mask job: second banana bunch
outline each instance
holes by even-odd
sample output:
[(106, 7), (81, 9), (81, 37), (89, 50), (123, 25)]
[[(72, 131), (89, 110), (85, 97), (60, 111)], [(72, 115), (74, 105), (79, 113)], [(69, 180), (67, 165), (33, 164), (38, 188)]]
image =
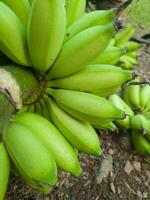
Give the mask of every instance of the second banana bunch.
[(144, 155), (149, 155), (150, 153), (150, 83), (145, 83), (145, 84), (141, 82), (140, 77), (136, 77), (132, 84), (126, 87), (126, 88), (123, 92), (121, 98), (120, 96), (115, 94), (110, 96), (109, 99), (115, 106), (119, 108), (126, 113), (126, 118), (123, 120), (115, 120), (116, 125), (124, 130), (131, 130), (131, 138), (133, 145), (139, 154)]
[[(137, 55), (136, 50), (141, 46), (137, 43), (130, 40), (135, 30), (131, 27), (125, 28), (117, 33), (115, 29), (114, 22), (117, 18), (116, 9), (94, 11), (90, 13), (85, 13), (86, 0), (35, 0), (31, 1), (25, 0), (0, 0), (0, 33), (1, 43), (0, 47), (1, 53), (0, 58), (4, 66), (12, 63), (21, 67), (31, 68), (35, 74), (41, 74), (44, 78), (46, 83), (46, 87), (40, 97), (33, 104), (26, 105), (13, 116), (8, 126), (3, 135), (3, 141), (0, 147), (0, 154), (4, 171), (5, 171), (2, 185), (0, 180), (0, 200), (4, 198), (10, 167), (13, 172), (20, 175), (31, 187), (38, 189), (42, 192), (48, 193), (53, 185), (57, 182), (57, 167), (78, 177), (82, 171), (78, 158), (78, 151), (98, 156), (102, 154), (101, 144), (95, 128), (114, 130), (117, 128), (114, 122), (126, 128), (130, 127), (129, 122), (134, 113), (129, 106), (133, 104), (133, 110), (147, 109), (148, 101), (143, 100), (141, 108), (134, 99), (129, 100), (133, 93), (124, 95), (129, 107), (119, 97), (113, 94), (120, 92), (122, 84), (132, 79), (132, 74), (131, 70), (137, 63)], [(148, 142), (144, 135), (140, 135), (136, 128), (133, 132), (133, 139), (135, 147), (142, 139), (142, 145), (145, 145), (144, 141)], [(133, 119), (132, 128), (134, 129), (134, 122), (145, 118), (138, 117)], [(147, 118), (149, 111), (143, 110), (142, 111)], [(8, 154), (13, 164), (9, 165), (9, 161)], [(147, 127), (146, 134), (150, 130)]]

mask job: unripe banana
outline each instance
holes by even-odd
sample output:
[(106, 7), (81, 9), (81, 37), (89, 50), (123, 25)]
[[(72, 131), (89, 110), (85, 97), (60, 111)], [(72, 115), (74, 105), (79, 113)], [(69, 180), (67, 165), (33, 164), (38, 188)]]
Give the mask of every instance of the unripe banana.
[(27, 66), (31, 66), (31, 62), (28, 54), (26, 36), (26, 30), (24, 26), (20, 20), (16, 15), (7, 5), (0, 1), (0, 39), (1, 43), (0, 46), (0, 50), (5, 54), (12, 60), (16, 63)]
[[(140, 109), (140, 85), (130, 85), (124, 90), (123, 97), (124, 95), (124, 99), (128, 104), (128, 106), (129, 104), (131, 108), (136, 110)], [(140, 77), (136, 77), (134, 81), (132, 82), (140, 82)]]
[(108, 122), (110, 123), (102, 124), (97, 125), (99, 124), (92, 124), (93, 127), (97, 129), (108, 130), (113, 132), (118, 130), (117, 126), (112, 122)]
[(107, 47), (108, 48), (115, 47), (115, 38), (112, 38), (109, 43)]
[(134, 146), (138, 153), (140, 153), (142, 155), (149, 154), (150, 152), (150, 143), (146, 140), (144, 136), (142, 136), (140, 132), (133, 131), (132, 134), (132, 142)]
[(130, 27), (125, 28), (116, 34), (115, 38), (115, 42), (116, 46), (120, 45), (128, 41), (133, 35), (135, 31), (133, 27), (132, 26), (128, 26)]
[(134, 51), (140, 48), (141, 46), (142, 45), (136, 42), (130, 41), (128, 41), (123, 43), (117, 46), (120, 46), (118, 47), (124, 48), (129, 52)]
[(143, 110), (146, 110), (146, 107), (149, 102), (150, 98), (150, 85), (146, 84), (147, 85), (141, 86), (140, 91), (140, 104)]
[(7, 188), (8, 181), (9, 177), (10, 164), (9, 163), (9, 158), (6, 151), (3, 143), (0, 143), (0, 200), (3, 200), (4, 199)]
[[(65, 89), (81, 91), (90, 92), (96, 92), (96, 91), (100, 92), (100, 90), (106, 90), (113, 87), (120, 86), (120, 88), (122, 84), (128, 80), (130, 80), (132, 78), (132, 74), (130, 71), (122, 70), (122, 69), (115, 66), (108, 65), (104, 65), (93, 64), (89, 65), (82, 70), (69, 76), (62, 78), (52, 80), (48, 82), (48, 86), (51, 87), (61, 88)], [(111, 88), (110, 91), (112, 92)]]
[(86, 6), (86, 0), (66, 0), (65, 3), (66, 1), (66, 5), (67, 21), (67, 26), (69, 26), (75, 21), (78, 19), (84, 14)]
[(115, 18), (116, 15), (115, 14), (113, 9), (109, 9), (111, 10), (97, 10), (89, 13), (85, 13), (82, 17), (75, 21), (72, 25), (67, 28), (64, 41), (66, 42), (68, 40), (82, 31), (93, 26), (100, 25), (106, 25), (107, 23), (111, 23)]
[(68, 141), (76, 148), (80, 151), (86, 153), (92, 154), (97, 156), (101, 155), (102, 151), (100, 147), (100, 144), (99, 139), (97, 134), (90, 124), (86, 122), (83, 122), (74, 118), (70, 115), (64, 111), (51, 99), (49, 99), (50, 103), (50, 107), (49, 108), (53, 122), (55, 125)]
[[(90, 116), (93, 122), (92, 121), (93, 124), (101, 122), (101, 120), (105, 122), (102, 123), (108, 122), (113, 120), (111, 119), (120, 118), (120, 119), (124, 118), (124, 113), (120, 110), (115, 107), (106, 99), (102, 97), (99, 97), (95, 95), (83, 92), (69, 90), (59, 89), (47, 89), (47, 93), (53, 97), (56, 101), (58, 104), (62, 105), (63, 108), (66, 108), (66, 111), (71, 113), (72, 115), (74, 112), (75, 117), (79, 117), (79, 119), (87, 121), (91, 123), (91, 121), (88, 121), (88, 116)], [(81, 115), (81, 117), (76, 115), (75, 113), (80, 113)], [(83, 119), (82, 117), (83, 115)]]
[(31, 113), (23, 113), (25, 114), (17, 115), (14, 119), (15, 122), (20, 124), (27, 128), (35, 134), (35, 135), (45, 146), (53, 155), (55, 160), (59, 167), (60, 167), (64, 170), (69, 172), (77, 176), (81, 173), (81, 169), (78, 161), (77, 156), (73, 148), (72, 147), (61, 134), (54, 125), (44, 118), (39, 115), (38, 115)]
[(113, 104), (115, 106), (121, 110), (124, 111), (127, 116), (126, 117), (124, 120), (116, 120), (117, 124), (118, 124), (122, 127), (126, 128), (126, 129), (130, 128), (130, 117), (133, 116), (134, 116), (134, 112), (132, 110), (123, 100), (122, 98), (121, 100), (121, 97), (115, 94), (111, 96), (110, 95), (109, 99)]
[(138, 63), (136, 59), (131, 57), (127, 55), (123, 55), (120, 59), (121, 65), (122, 68), (126, 69), (130, 69), (134, 68), (134, 66), (138, 64)]
[(16, 14), (18, 16), (25, 26), (27, 26), (28, 18), (30, 10), (30, 5), (28, 0), (0, 0), (9, 6)]
[(126, 55), (132, 58), (136, 58), (135, 59), (138, 57), (138, 53), (135, 51), (131, 51), (127, 53), (126, 54)]
[(132, 117), (131, 118), (131, 128), (135, 131), (141, 131), (141, 135), (143, 133), (145, 137), (146, 137), (149, 142), (150, 142), (150, 126), (149, 122), (143, 115), (139, 114), (136, 115)]
[(35, 111), (35, 113), (39, 115), (42, 115), (42, 109), (40, 104), (38, 100), (35, 105), (34, 103)]
[(116, 65), (119, 61), (120, 57), (123, 56), (126, 51), (124, 51), (126, 50), (121, 48), (115, 47), (110, 47), (108, 48), (102, 53), (93, 61), (91, 62), (94, 64), (105, 64)]
[(28, 108), (27, 107), (27, 112), (29, 112), (34, 113), (35, 111), (35, 105), (33, 104), (31, 104), (27, 106)]
[(49, 69), (54, 62), (59, 53), (60, 50), (64, 39), (66, 24), (66, 14), (64, 2), (61, 0), (35, 0), (32, 5), (31, 12), (29, 19), (28, 34), (28, 43), (30, 55), (35, 68), (40, 71), (44, 72)]
[(94, 91), (91, 93), (101, 97), (109, 97), (111, 95), (118, 93), (120, 90), (121, 92), (121, 84), (119, 84), (112, 87), (106, 88), (102, 89), (104, 88), (102, 88)]
[(133, 111), (126, 103), (119, 95), (115, 94), (111, 96), (110, 95), (109, 99), (113, 104), (114, 105), (118, 108), (122, 110), (128, 115), (131, 117), (132, 116), (134, 116), (134, 112)]
[(49, 120), (50, 118), (49, 116), (49, 112), (45, 101), (44, 98), (41, 98), (39, 101), (41, 109), (42, 116), (47, 119)]
[(47, 75), (47, 80), (48, 80), (65, 76), (72, 74), (79, 71), (85, 67), (88, 64), (96, 57), (102, 52), (104, 51), (108, 44), (111, 38), (114, 33), (114, 28), (111, 24), (104, 26), (96, 26), (85, 30), (75, 36), (63, 45), (62, 49), (55, 63), (51, 69), (49, 71)]
[(50, 186), (56, 183), (57, 179), (57, 170), (55, 161), (51, 153), (45, 146), (44, 142), (41, 141), (39, 137), (36, 136), (36, 133), (31, 131), (31, 130), (24, 126), (15, 122), (11, 122), (7, 128), (7, 129), (4, 135), (4, 143), (11, 158), (15, 164), (19, 172), (24, 179), (31, 185), (36, 188), (45, 191), (43, 192), (50, 190)]
[(148, 126), (148, 122), (144, 116), (140, 114), (138, 114), (131, 117), (131, 128), (134, 130), (143, 132), (141, 131), (145, 131), (145, 133), (147, 133), (149, 128)]

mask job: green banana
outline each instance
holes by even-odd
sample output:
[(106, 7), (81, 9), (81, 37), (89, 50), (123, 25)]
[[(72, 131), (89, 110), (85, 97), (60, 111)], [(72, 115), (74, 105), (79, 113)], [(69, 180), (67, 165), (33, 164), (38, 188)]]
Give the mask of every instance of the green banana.
[(131, 118), (131, 128), (136, 131), (141, 131), (141, 135), (143, 131), (144, 136), (146, 137), (149, 142), (150, 142), (150, 127), (149, 120), (146, 119), (145, 116), (141, 115), (142, 114), (138, 114), (132, 117)]
[(94, 91), (91, 93), (101, 97), (109, 97), (111, 95), (118, 93), (120, 90), (121, 92), (121, 84), (117, 85), (116, 85), (112, 87), (106, 88), (102, 89), (104, 88), (102, 88)]
[(36, 104), (34, 104), (35, 109), (34, 107), (35, 110), (35, 113), (41, 115), (42, 115), (42, 109), (39, 101), (37, 101)]
[(91, 62), (94, 64), (101, 64), (116, 65), (119, 61), (120, 57), (123, 56), (126, 51), (124, 51), (126, 50), (121, 48), (115, 47), (110, 47), (108, 48), (102, 53), (93, 61)]
[(113, 104), (114, 105), (118, 108), (122, 110), (128, 115), (131, 117), (132, 116), (134, 116), (134, 112), (133, 111), (126, 103), (119, 95), (115, 94), (111, 96), (110, 95), (109, 99)]
[(83, 122), (74, 118), (64, 111), (51, 99), (49, 99), (50, 103), (50, 107), (49, 108), (53, 122), (55, 125), (68, 141), (77, 149), (82, 152), (91, 154), (99, 156), (100, 154), (101, 156), (102, 151), (100, 148), (99, 138), (98, 138), (97, 134), (90, 124), (86, 122)]
[(27, 66), (31, 66), (31, 62), (28, 54), (26, 36), (26, 30), (24, 26), (20, 20), (12, 10), (6, 5), (2, 2), (0, 1), (0, 45), (0, 50), (5, 54), (12, 60), (16, 63)]
[[(89, 65), (82, 70), (69, 76), (62, 78), (52, 80), (48, 82), (48, 87), (62, 88), (65, 89), (81, 91), (92, 92), (103, 90), (105, 91), (106, 90), (113, 87), (120, 86), (125, 82), (128, 80), (130, 80), (132, 78), (132, 74), (130, 71), (122, 70), (122, 69), (115, 66), (108, 65), (104, 65), (93, 64)], [(110, 91), (112, 92), (111, 88)]]
[(108, 130), (113, 132), (118, 130), (117, 126), (112, 122), (108, 122), (110, 123), (102, 124), (97, 125), (99, 124), (92, 124), (93, 127), (97, 129)]
[(127, 116), (126, 117), (124, 120), (116, 120), (117, 124), (118, 124), (122, 127), (126, 128), (126, 129), (130, 128), (130, 117), (135, 115), (134, 114), (134, 113), (130, 107), (125, 103), (121, 97), (115, 94), (111, 96), (110, 95), (109, 99), (113, 104), (115, 106), (121, 110), (124, 111)]
[(149, 102), (150, 98), (150, 85), (146, 84), (147, 85), (141, 86), (140, 91), (140, 104), (142, 109), (145, 110), (146, 110), (146, 107)]
[(49, 118), (48, 119), (51, 123), (52, 121), (52, 120), (49, 109), (50, 105), (49, 96), (46, 94), (44, 94), (44, 98), (43, 96), (46, 106), (46, 110), (47, 108)]
[(114, 33), (114, 28), (112, 24), (108, 24), (110, 25), (102, 26), (96, 26), (85, 30), (75, 36), (63, 45), (62, 49), (55, 63), (51, 69), (49, 71), (46, 77), (47, 79), (48, 80), (61, 77), (72, 74), (81, 70), (103, 51), (107, 46), (111, 38)]
[(67, 21), (67, 26), (69, 26), (75, 21), (78, 19), (84, 14), (86, 6), (86, 0), (66, 0), (65, 3), (66, 3), (66, 7)]
[(120, 45), (128, 41), (133, 35), (135, 31), (133, 27), (131, 26), (128, 27), (123, 29), (116, 34), (115, 38), (115, 42), (116, 46)]
[[(107, 47), (108, 48), (115, 47), (115, 41), (114, 37), (112, 38), (111, 39)], [(123, 49), (123, 48), (122, 47), (122, 49)]]
[(40, 71), (44, 72), (49, 69), (54, 62), (59, 53), (60, 50), (64, 39), (66, 24), (66, 14), (64, 2), (61, 0), (35, 0), (33, 3), (31, 10), (31, 13), (29, 17), (28, 36), (28, 40), (29, 52), (33, 63), (35, 68)]
[[(140, 85), (130, 85), (124, 90), (123, 95), (123, 97), (124, 99), (132, 109), (137, 110), (141, 109), (140, 108)], [(140, 82), (140, 78), (139, 76), (135, 78), (132, 82)]]
[(49, 120), (50, 118), (49, 117), (49, 113), (46, 102), (45, 103), (44, 97), (39, 100), (39, 101), (41, 109), (42, 116), (47, 119)]
[[(104, 124), (112, 122), (114, 120), (114, 116), (112, 119), (112, 117), (106, 118), (95, 117), (87, 114), (83, 114), (83, 112), (77, 111), (73, 109), (69, 108), (68, 107), (58, 103), (59, 106), (65, 111), (77, 119), (82, 121), (87, 122), (91, 124), (95, 124), (93, 125), (98, 126), (101, 124), (101, 125)], [(125, 117), (123, 115), (121, 119)]]
[(134, 51), (140, 48), (141, 46), (142, 45), (136, 42), (130, 41), (128, 41), (123, 43), (117, 46), (120, 46), (118, 47), (124, 48), (129, 52)]
[(82, 31), (93, 26), (100, 25), (106, 25), (107, 23), (111, 23), (115, 18), (116, 16), (113, 9), (109, 9), (111, 10), (99, 10), (88, 13), (85, 13), (82, 17), (75, 21), (72, 25), (67, 28), (64, 41), (65, 42), (72, 38), (72, 37), (76, 35)]
[(31, 104), (27, 106), (28, 108), (27, 107), (27, 112), (29, 112), (34, 113), (35, 111), (35, 105), (33, 104)]
[(132, 142), (134, 146), (138, 153), (140, 153), (142, 155), (149, 154), (150, 152), (150, 144), (146, 139), (144, 136), (142, 136), (140, 132), (132, 131)]
[(132, 58), (136, 58), (135, 59), (138, 57), (138, 53), (135, 51), (131, 51), (127, 53), (126, 54), (126, 55)]
[(60, 167), (64, 170), (69, 172), (77, 176), (81, 173), (81, 169), (78, 161), (77, 156), (73, 148), (72, 147), (65, 139), (53, 124), (51, 123), (46, 119), (38, 115), (31, 113), (24, 113), (20, 115), (16, 115), (14, 119), (15, 122), (20, 124), (27, 128), (35, 134), (35, 135), (44, 145), (53, 155), (55, 160), (59, 167)]
[(120, 57), (120, 59), (121, 67), (125, 69), (133, 69), (135, 65), (139, 64), (138, 63), (136, 59), (131, 57), (127, 55), (124, 55)]
[[(76, 117), (80, 117), (78, 118), (82, 120), (86, 120), (91, 123), (90, 119), (91, 119), (93, 124), (101, 122), (101, 120), (105, 123), (111, 121), (116, 118), (120, 118), (120, 119), (124, 118), (124, 113), (120, 110), (115, 107), (106, 99), (102, 97), (99, 97), (95, 95), (83, 92), (69, 90), (59, 89), (47, 89), (46, 92), (54, 98), (58, 104), (61, 104), (63, 108), (67, 108), (65, 110)], [(75, 114), (79, 113), (82, 115), (78, 116)], [(89, 120), (88, 116), (91, 117)]]
[(11, 8), (20, 19), (25, 26), (27, 26), (29, 13), (30, 11), (30, 5), (28, 0), (0, 0), (3, 2)]
[(35, 132), (32, 131), (23, 125), (19, 124), (17, 123), (19, 122), (11, 122), (7, 128), (5, 133), (4, 136), (4, 143), (6, 146), (7, 150), (17, 169), (25, 181), (27, 181), (31, 186), (41, 190), (42, 191), (47, 192), (50, 190), (50, 186), (56, 183), (57, 179), (57, 170), (55, 161), (51, 153), (45, 146), (44, 142), (43, 142), (37, 137)]
[(139, 114), (132, 116), (131, 119), (131, 128), (134, 130), (141, 131), (145, 130), (147, 133), (148, 129), (148, 124), (146, 119), (143, 115)]
[(9, 158), (6, 151), (3, 143), (0, 143), (0, 200), (3, 200), (4, 199), (7, 188), (7, 187), (9, 176), (10, 167)]
[(134, 69), (134, 65), (129, 62), (126, 60), (125, 61), (124, 60), (120, 61), (121, 62), (117, 65), (120, 65), (118, 66), (126, 70), (130, 70)]

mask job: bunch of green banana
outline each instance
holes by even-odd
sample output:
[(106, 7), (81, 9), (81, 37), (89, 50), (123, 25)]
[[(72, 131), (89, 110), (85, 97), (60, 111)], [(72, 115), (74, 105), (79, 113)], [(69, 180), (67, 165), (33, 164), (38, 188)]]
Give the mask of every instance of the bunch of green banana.
[(136, 52), (136, 50), (140, 48), (140, 44), (136, 42), (130, 41), (130, 38), (133, 36), (134, 32), (134, 28), (131, 26), (127, 27), (129, 28), (125, 28), (121, 31), (116, 34), (115, 39), (115, 45), (120, 48), (122, 48), (126, 50), (126, 53), (120, 57), (118, 65), (125, 69), (133, 69), (135, 65), (139, 64), (138, 63), (137, 59), (138, 55)]
[(140, 78), (139, 76), (134, 79), (136, 80), (131, 81), (131, 85), (129, 84), (130, 85), (126, 87), (123, 93), (123, 97), (126, 102), (132, 109), (138, 113), (139, 112), (146, 116), (148, 116), (148, 115), (150, 111), (150, 85), (148, 83), (142, 84), (142, 81), (140, 84)]
[[(32, 187), (40, 190), (41, 192), (48, 193), (57, 180), (57, 166), (63, 170), (71, 173), (76, 176), (80, 175), (81, 171), (76, 150), (97, 156), (102, 154), (100, 140), (94, 128), (107, 129), (113, 131), (117, 129), (113, 121), (129, 129), (129, 118), (125, 119), (126, 115), (133, 116), (133, 111), (117, 97), (113, 96), (108, 99), (105, 98), (120, 91), (123, 84), (132, 78), (132, 72), (118, 67), (120, 60), (127, 56), (134, 59), (138, 56), (135, 51), (139, 46), (135, 43), (128, 41), (134, 32), (132, 28), (126, 29), (119, 33), (115, 36), (116, 30), (113, 22), (117, 14), (114, 9), (108, 10), (102, 10), (86, 13), (85, 8), (86, 0), (0, 0), (0, 51), (10, 59), (6, 62), (14, 62), (11, 68), (8, 72), (16, 75), (16, 83), (20, 80), (15, 67), (15, 63), (29, 68), (35, 76), (39, 85), (39, 91), (35, 100), (35, 91), (30, 91), (32, 102), (27, 101), (21, 109), (15, 113), (4, 133), (2, 147), (4, 150), (4, 144), (14, 166), (22, 178)], [(5, 168), (0, 166), (0, 175), (2, 168), (4, 180), (0, 178), (0, 200), (3, 199), (6, 188), (8, 178), (9, 164), (6, 152), (1, 157), (1, 147), (0, 149), (0, 157)], [(142, 106), (148, 113), (150, 109), (150, 105), (148, 105), (148, 100), (142, 100)], [(23, 77), (23, 84), (26, 77)], [(23, 98), (23, 92), (20, 97)], [(137, 105), (133, 105), (134, 109)]]

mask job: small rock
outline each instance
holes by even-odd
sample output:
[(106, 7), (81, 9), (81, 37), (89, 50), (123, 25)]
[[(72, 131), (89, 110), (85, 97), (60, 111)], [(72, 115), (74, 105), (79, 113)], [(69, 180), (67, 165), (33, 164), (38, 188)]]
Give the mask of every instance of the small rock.
[(119, 186), (117, 189), (117, 193), (120, 194), (121, 192), (121, 190)]
[(110, 186), (111, 191), (114, 193), (116, 193), (116, 189), (113, 183), (111, 183)]
[(114, 151), (111, 149), (110, 148), (108, 152), (110, 155), (114, 155)]
[(137, 161), (133, 161), (133, 166), (137, 171), (141, 172), (141, 163)]
[(128, 160), (124, 168), (124, 171), (128, 174), (130, 174), (133, 169), (134, 169), (130, 161)]
[(141, 198), (143, 198), (143, 196), (141, 192), (141, 191), (138, 190), (137, 192), (137, 196)]
[(99, 184), (102, 182), (103, 178), (109, 177), (107, 176), (112, 172), (113, 164), (113, 157), (110, 155), (107, 156), (103, 159), (105, 160), (102, 160), (100, 168), (98, 174), (96, 178), (96, 183)]
[(148, 192), (143, 192), (143, 198), (148, 198)]
[(139, 183), (141, 183), (141, 179), (139, 177), (135, 176), (135, 180)]

